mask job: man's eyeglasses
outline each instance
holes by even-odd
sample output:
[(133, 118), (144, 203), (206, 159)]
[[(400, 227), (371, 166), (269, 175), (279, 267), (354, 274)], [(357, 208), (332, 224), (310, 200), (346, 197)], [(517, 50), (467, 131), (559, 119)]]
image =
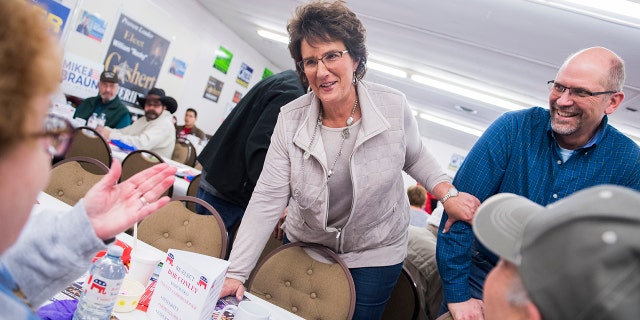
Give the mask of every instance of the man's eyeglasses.
[(28, 135), (27, 138), (45, 138), (45, 147), (47, 152), (52, 156), (61, 156), (65, 154), (69, 147), (73, 136), (74, 129), (72, 124), (66, 119), (50, 113), (45, 120), (44, 129), (42, 132), (34, 133)]
[(322, 61), (325, 67), (329, 67), (336, 62), (342, 57), (344, 53), (348, 53), (349, 50), (330, 52), (326, 54), (322, 57), (318, 59), (319, 58), (309, 58), (298, 62), (297, 64), (302, 71), (311, 71), (315, 70), (318, 66), (319, 61)]
[(563, 85), (555, 82), (553, 79), (547, 82), (549, 89), (556, 93), (561, 95), (563, 93), (567, 90), (569, 90), (570, 94), (581, 98), (594, 96), (606, 94), (613, 94), (619, 91), (610, 91), (592, 92), (582, 88), (570, 88)]

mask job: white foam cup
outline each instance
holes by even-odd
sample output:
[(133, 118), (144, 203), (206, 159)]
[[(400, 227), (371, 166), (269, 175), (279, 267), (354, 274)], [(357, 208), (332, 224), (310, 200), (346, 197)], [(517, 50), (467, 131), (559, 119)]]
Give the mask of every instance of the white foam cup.
[(161, 259), (156, 256), (140, 254), (141, 253), (132, 252), (131, 257), (130, 267), (128, 273), (126, 277), (137, 281), (142, 284), (146, 287), (153, 273)]

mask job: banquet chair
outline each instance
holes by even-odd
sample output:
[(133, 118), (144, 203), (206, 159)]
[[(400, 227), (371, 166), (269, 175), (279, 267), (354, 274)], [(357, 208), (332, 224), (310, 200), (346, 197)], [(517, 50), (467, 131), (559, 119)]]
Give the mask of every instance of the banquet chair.
[[(188, 196), (179, 196), (174, 198), (166, 205), (141, 221), (138, 226), (138, 239), (158, 249), (166, 252), (170, 248), (188, 251), (202, 254), (222, 259), (226, 256), (228, 240), (224, 224), (216, 210), (203, 200)], [(211, 212), (211, 215), (199, 215), (186, 208), (185, 203), (197, 202)]]
[[(71, 157), (57, 162), (51, 169), (49, 182), (44, 191), (48, 194), (58, 199), (71, 206), (75, 205), (87, 192), (96, 183), (109, 171), (105, 164), (95, 159), (88, 157)], [(93, 172), (99, 172), (98, 174)]]
[(396, 320), (427, 320), (425, 313), (420, 313), (421, 304), (420, 301), (420, 293), (414, 280), (406, 264), (403, 266), (401, 274), (387, 303), (382, 319)]
[[(126, 180), (137, 173), (142, 171), (155, 165), (164, 162), (164, 161), (159, 155), (154, 152), (147, 150), (137, 150), (130, 153), (123, 159), (122, 164), (122, 173), (119, 182), (125, 181)], [(171, 197), (173, 190), (173, 185), (162, 195), (165, 195)]]
[(177, 139), (175, 144), (174, 149), (172, 156), (172, 160), (177, 162), (182, 163), (191, 167), (194, 167), (196, 161), (197, 153), (196, 149), (190, 141), (186, 139)]
[(247, 287), (250, 292), (258, 297), (289, 311), (305, 319), (352, 319), (355, 307), (355, 288), (353, 280), (347, 267), (338, 255), (327, 248), (317, 244), (307, 244), (299, 242), (283, 245), (272, 251), (256, 267), (249, 278)]
[[(82, 156), (90, 157), (98, 160), (108, 167), (110, 167), (112, 162), (112, 157), (111, 150), (108, 144), (96, 130), (89, 127), (79, 127), (74, 131), (72, 140), (64, 159), (73, 157)], [(100, 174), (100, 171), (94, 166), (83, 164), (83, 167), (87, 170), (95, 174)]]
[[(200, 178), (200, 174), (198, 174), (191, 180), (187, 189), (186, 194), (188, 196), (197, 197), (197, 193), (199, 185)], [(195, 203), (191, 202), (187, 203), (187, 208), (188, 208), (194, 212), (196, 212)]]
[(447, 312), (437, 318), (436, 320), (455, 320), (450, 312), (451, 311), (447, 311)]

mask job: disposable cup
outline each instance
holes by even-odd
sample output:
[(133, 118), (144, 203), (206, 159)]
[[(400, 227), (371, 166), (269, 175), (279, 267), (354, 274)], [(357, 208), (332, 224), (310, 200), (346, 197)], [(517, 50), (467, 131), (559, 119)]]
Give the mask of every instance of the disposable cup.
[(222, 317), (226, 310), (234, 314), (234, 320), (270, 320), (270, 312), (265, 308), (256, 302), (252, 301), (247, 301), (245, 300), (240, 302), (237, 306), (233, 305), (228, 305), (223, 308), (220, 313), (219, 317)]
[(131, 279), (125, 278), (122, 286), (116, 300), (113, 311), (118, 312), (124, 313), (133, 311), (136, 307), (141, 297), (145, 290), (145, 287), (140, 283), (136, 281)]
[(140, 254), (141, 253), (132, 252), (130, 266), (129, 271), (127, 277), (136, 281), (142, 284), (146, 287), (153, 273), (161, 259), (156, 256)]

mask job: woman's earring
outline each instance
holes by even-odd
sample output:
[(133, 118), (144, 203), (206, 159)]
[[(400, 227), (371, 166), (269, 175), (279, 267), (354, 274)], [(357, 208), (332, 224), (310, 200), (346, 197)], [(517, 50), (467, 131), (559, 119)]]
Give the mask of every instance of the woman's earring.
[(358, 81), (358, 79), (356, 75), (356, 73), (354, 70), (352, 81), (353, 85), (357, 85)]

